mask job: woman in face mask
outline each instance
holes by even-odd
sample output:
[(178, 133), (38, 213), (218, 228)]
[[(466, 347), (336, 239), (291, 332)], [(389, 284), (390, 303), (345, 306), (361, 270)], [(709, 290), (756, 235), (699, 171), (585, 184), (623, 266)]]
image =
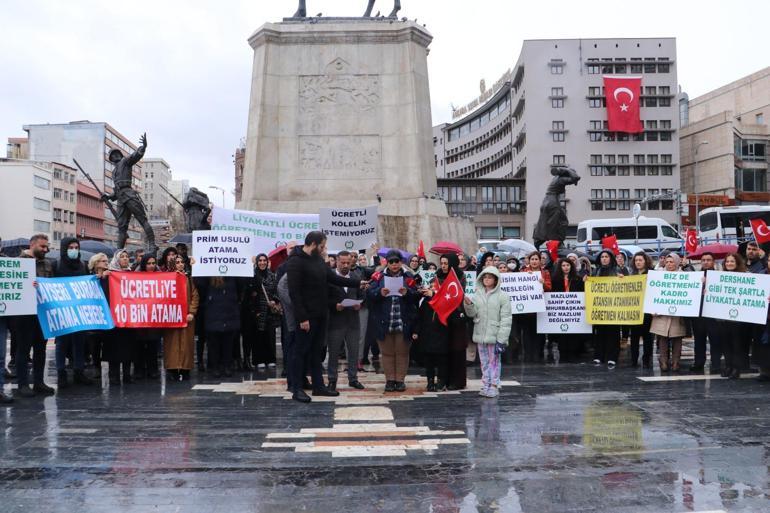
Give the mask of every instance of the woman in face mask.
[[(72, 358), (74, 373), (73, 381), (75, 384), (92, 385), (93, 381), (84, 374), (86, 332), (77, 332), (68, 335), (60, 336), (55, 338), (56, 348), (55, 356), (57, 370), (58, 384), (59, 388), (64, 388), (68, 386), (68, 377), (66, 369), (66, 358)], [(84, 276), (88, 275), (87, 267), (80, 259), (80, 246), (78, 240), (74, 238), (65, 238), (61, 240), (60, 258), (54, 268), (54, 277), (65, 277)]]

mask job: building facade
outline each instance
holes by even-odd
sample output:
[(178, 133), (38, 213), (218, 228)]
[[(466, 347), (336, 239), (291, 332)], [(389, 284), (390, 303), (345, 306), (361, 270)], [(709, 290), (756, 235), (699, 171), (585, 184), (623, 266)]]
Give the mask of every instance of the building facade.
[(687, 125), (682, 127), (680, 141), (682, 180), (682, 190), (688, 193), (689, 215), (690, 223), (695, 224), (696, 202), (700, 210), (712, 206), (761, 203), (770, 201), (768, 182), (768, 160), (767, 153), (770, 142), (770, 128), (767, 121), (770, 116), (770, 67), (769, 67), (689, 101), (686, 108)]
[(245, 156), (245, 141), (242, 141), (242, 145), (237, 148), (233, 157), (234, 159), (234, 178), (235, 188), (234, 193), (236, 202), (240, 202), (243, 188), (243, 179)]
[(12, 159), (29, 159), (29, 153), (28, 138), (8, 138), (7, 147), (7, 158)]
[[(449, 209), (476, 203), (492, 217), (473, 217), (480, 236), (493, 234), (492, 224), (500, 217), (498, 233), (503, 236), (516, 234), (530, 240), (554, 166), (572, 166), (582, 177), (578, 186), (568, 188), (563, 200), (571, 223), (568, 235), (574, 235), (578, 222), (585, 219), (631, 216), (632, 205), (639, 201), (649, 217), (659, 217), (678, 225), (679, 185), (679, 108), (677, 100), (676, 41), (672, 38), (629, 38), (623, 39), (526, 40), (515, 65), (491, 91), (456, 111), (461, 117), (451, 124), (436, 127), (436, 164), (439, 186), (453, 187), (452, 181), (461, 181), (464, 189), (441, 189)], [(642, 76), (641, 118), (646, 131), (633, 135), (608, 131), (603, 76)]]
[(162, 158), (145, 158), (143, 161), (144, 188), (143, 193), (143, 199), (147, 209), (149, 219), (168, 219), (168, 208), (169, 204), (172, 200), (167, 192), (171, 178), (171, 169), (168, 163)]
[[(57, 162), (71, 162), (75, 158), (91, 176), (101, 191), (110, 194), (113, 190), (112, 174), (114, 166), (108, 159), (109, 152), (113, 149), (120, 149), (126, 156), (137, 149), (136, 145), (107, 123), (102, 122), (76, 121), (71, 123), (55, 124), (27, 125), (23, 127), (28, 134), (30, 159), (38, 161)], [(110, 210), (104, 204), (104, 241), (113, 243), (117, 241), (117, 224)], [(128, 232), (129, 238), (126, 244), (127, 248), (137, 248), (143, 246), (141, 229), (136, 221), (132, 220)], [(133, 186), (141, 195), (144, 187), (142, 161), (133, 167)], [(84, 176), (78, 176), (78, 180), (88, 183)]]
[(100, 241), (105, 240), (105, 236), (104, 223), (105, 219), (104, 212), (104, 204), (101, 202), (99, 193), (92, 187), (82, 182), (77, 182), (77, 215), (76, 230), (79, 238)]
[(52, 212), (54, 175), (52, 166), (27, 160), (0, 159), (0, 181), (3, 185), (0, 189), (0, 236), (5, 240), (20, 238), (29, 238), (32, 234), (42, 233), (48, 235), (50, 241), (53, 242), (53, 217)]
[(78, 207), (77, 180), (77, 170), (73, 167), (56, 162), (40, 164), (46, 167), (50, 167), (53, 173), (52, 214), (53, 223), (51, 245), (54, 249), (58, 249), (61, 239), (68, 237), (77, 237), (77, 211)]

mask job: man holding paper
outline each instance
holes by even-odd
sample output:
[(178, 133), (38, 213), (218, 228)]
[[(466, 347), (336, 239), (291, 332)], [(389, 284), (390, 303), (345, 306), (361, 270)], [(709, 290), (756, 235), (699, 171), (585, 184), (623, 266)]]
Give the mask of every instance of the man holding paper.
[[(365, 388), (357, 379), (357, 367), (360, 332), (359, 312), (363, 298), (363, 291), (358, 287), (344, 287), (332, 284), (329, 288), (329, 301), (330, 311), (327, 344), (329, 352), (328, 368), (328, 389), (335, 391), (337, 382), (340, 351), (346, 349), (347, 370), (349, 386), (356, 389)], [(337, 260), (336, 275), (346, 278), (351, 278), (352, 256), (349, 251), (342, 251), (337, 254)]]
[(322, 368), (322, 348), (327, 329), (328, 311), (329, 284), (345, 287), (359, 287), (364, 288), (367, 282), (346, 278), (338, 274), (327, 266), (321, 256), (326, 250), (326, 235), (319, 231), (312, 231), (306, 235), (304, 247), (292, 254), (287, 262), (287, 275), (289, 292), (297, 326), (293, 348), (289, 364), (290, 383), (293, 389), (293, 399), (302, 402), (310, 402), (311, 398), (302, 390), (303, 375), (306, 359), (310, 356), (310, 368), (314, 396), (338, 396), (338, 392), (328, 389), (324, 384)]

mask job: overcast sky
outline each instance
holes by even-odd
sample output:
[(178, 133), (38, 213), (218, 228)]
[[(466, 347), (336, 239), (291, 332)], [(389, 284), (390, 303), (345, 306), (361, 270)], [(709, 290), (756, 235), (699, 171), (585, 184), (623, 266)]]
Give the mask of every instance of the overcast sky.
[[(101, 0), (2, 0), (0, 32), (0, 138), (23, 136), (23, 124), (68, 122), (74, 120), (106, 121), (135, 142), (144, 130), (149, 134), (148, 156), (166, 158), (176, 178), (186, 178), (202, 190), (213, 184), (233, 190), (233, 153), (246, 131), (249, 99), (252, 51), (246, 40), (262, 23), (279, 21), (296, 10), (295, 0), (140, 0), (113, 2)], [(434, 37), (429, 58), (433, 124), (450, 120), (450, 104), (463, 105), (478, 95), (481, 77), (490, 85), (515, 62), (524, 39), (676, 36), (679, 83), (691, 98), (768, 66), (766, 20), (770, 18), (770, 2), (759, 0), (712, 1), (650, 0), (640, 3), (606, 1), (544, 0), (403, 0), (401, 15), (426, 23)], [(365, 10), (366, 0), (307, 0), (309, 15), (321, 12), (326, 16), (359, 16)], [(390, 12), (391, 0), (378, 0), (374, 10)], [(220, 192), (210, 191), (215, 202), (221, 202)]]

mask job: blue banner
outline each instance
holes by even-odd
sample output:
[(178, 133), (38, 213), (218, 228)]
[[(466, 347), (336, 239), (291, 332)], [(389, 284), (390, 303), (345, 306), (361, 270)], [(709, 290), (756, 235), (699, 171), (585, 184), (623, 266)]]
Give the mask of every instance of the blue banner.
[(41, 328), (46, 338), (51, 338), (81, 331), (92, 330), (108, 330), (114, 327), (113, 321), (108, 302), (96, 276), (80, 276), (63, 278), (37, 278), (37, 313)]

